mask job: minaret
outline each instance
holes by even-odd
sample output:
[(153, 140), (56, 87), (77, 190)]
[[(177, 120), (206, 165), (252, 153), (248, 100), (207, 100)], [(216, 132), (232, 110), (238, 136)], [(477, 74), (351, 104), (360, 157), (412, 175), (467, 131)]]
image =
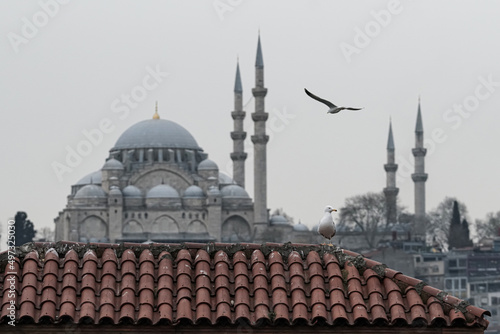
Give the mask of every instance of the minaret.
[(247, 157), (247, 153), (244, 152), (244, 141), (246, 137), (246, 133), (243, 127), (243, 122), (246, 114), (243, 110), (242, 88), (239, 65), (239, 60), (237, 63), (236, 76), (234, 90), (234, 104), (235, 102), (234, 110), (231, 115), (234, 121), (234, 131), (230, 133), (233, 140), (233, 151), (230, 155), (233, 162), (233, 178), (236, 183), (242, 187), (245, 187), (245, 161)]
[(419, 98), (417, 119), (415, 133), (415, 147), (412, 151), (415, 158), (415, 173), (411, 174), (415, 185), (415, 217), (413, 229), (413, 239), (419, 241), (425, 241), (426, 229), (425, 190), (425, 183), (428, 177), (428, 176), (425, 172), (425, 156), (427, 151), (424, 147), (423, 130), (423, 126), (421, 113), (420, 98)]
[(251, 114), (254, 122), (254, 134), (251, 138), (254, 145), (254, 220), (255, 224), (268, 224), (267, 198), (267, 159), (266, 146), (269, 139), (265, 131), (265, 125), (269, 115), (265, 111), (265, 97), (268, 91), (264, 86), (264, 66), (259, 33), (255, 68), (256, 67), (255, 79), (256, 79), (255, 87), (252, 91), (255, 101), (255, 112)]
[(386, 173), (386, 186), (383, 190), (386, 200), (386, 219), (388, 224), (396, 223), (397, 219), (397, 195), (400, 189), (396, 187), (396, 173), (398, 166), (395, 162), (395, 149), (393, 136), (392, 129), (392, 123), (390, 120), (389, 132), (387, 146), (387, 162), (384, 166)]

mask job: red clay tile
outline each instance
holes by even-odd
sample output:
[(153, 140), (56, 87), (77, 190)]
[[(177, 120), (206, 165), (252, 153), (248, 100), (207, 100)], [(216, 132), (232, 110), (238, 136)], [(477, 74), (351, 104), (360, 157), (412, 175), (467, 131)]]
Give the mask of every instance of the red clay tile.
[(183, 274), (177, 277), (177, 289), (187, 288), (191, 289), (191, 279), (188, 275), (184, 274)]
[(351, 307), (353, 308), (360, 305), (366, 308), (362, 294), (358, 291), (352, 291), (349, 295), (349, 299)]
[(332, 320), (335, 321), (339, 319), (343, 319), (348, 320), (346, 311), (344, 306), (340, 304), (337, 304), (332, 307), (331, 315), (332, 313)]
[(322, 276), (316, 275), (312, 277), (310, 283), (310, 289), (312, 290), (317, 288), (324, 289), (325, 287), (324, 277)]
[(317, 263), (321, 266), (322, 266), (322, 262), (320, 257), (318, 253), (315, 251), (311, 251), (307, 254), (306, 261), (306, 262), (309, 268), (312, 268), (310, 267), (312, 263)]
[(253, 301), (256, 308), (259, 305), (264, 305), (269, 306), (269, 297), (268, 292), (264, 289), (259, 289), (254, 292), (254, 297)]
[(197, 305), (196, 310), (196, 322), (198, 322), (202, 320), (202, 319), (206, 319), (211, 320), (211, 308), (209, 304), (202, 303), (202, 304)]
[(376, 306), (379, 306), (383, 308), (385, 313), (385, 305), (382, 294), (380, 293), (370, 293), (369, 298), (369, 310), (371, 311), (372, 308)]
[(275, 306), (274, 304), (273, 310), (275, 317), (276, 321), (278, 319), (286, 319), (288, 322), (289, 318), (289, 313), (288, 306), (284, 304), (276, 304)]
[(18, 319), (21, 319), (27, 317), (33, 319), (33, 321), (36, 321), (35, 314), (35, 305), (34, 301), (29, 300), (25, 302), (21, 301), (20, 306), (19, 314), (17, 315)]
[(182, 299), (177, 302), (177, 320), (186, 319), (191, 320), (192, 322), (193, 316), (191, 308), (191, 303), (189, 299), (185, 298)]
[(235, 319), (236, 321), (243, 318), (249, 321), (250, 321), (251, 317), (251, 313), (248, 304), (240, 304), (235, 306)]
[[(49, 272), (43, 275), (42, 289), (48, 288), (49, 287), (55, 289), (57, 289), (58, 283), (57, 275), (53, 272)], [(55, 272), (56, 274), (57, 272), (57, 268)]]
[(280, 253), (276, 251), (274, 251), (269, 254), (268, 259), (269, 266), (272, 267), (273, 264), (277, 264), (283, 267), (283, 261), (282, 257)]
[(330, 306), (339, 305), (345, 305), (346, 303), (346, 299), (343, 291), (335, 289), (330, 294)]
[(115, 315), (114, 306), (109, 304), (105, 304), (100, 307), (98, 322), (100, 323), (104, 321), (109, 319), (110, 320), (114, 323), (115, 319), (114, 318)]
[(149, 289), (150, 290), (154, 289), (155, 285), (154, 281), (154, 277), (155, 276), (146, 274), (147, 275), (142, 275), (139, 280), (139, 282), (138, 291), (140, 292), (145, 289)]
[(115, 294), (113, 290), (109, 289), (105, 289), (101, 291), (100, 296), (100, 305), (102, 306), (107, 304), (111, 305), (115, 305)]
[(335, 276), (333, 276), (329, 281), (329, 289), (330, 293), (334, 290), (339, 290), (344, 291), (344, 283), (341, 277)]
[(286, 289), (286, 285), (285, 278), (282, 276), (278, 275), (275, 275), (271, 280), (271, 290), (273, 291), (276, 289)]
[(22, 284), (22, 288), (24, 288), (28, 286), (31, 286), (35, 288), (36, 289), (38, 284), (38, 280), (36, 275), (33, 273), (26, 273), (23, 277)]
[(375, 305), (371, 307), (370, 311), (372, 320), (374, 321), (379, 320), (384, 320), (384, 322), (387, 322), (388, 321), (387, 316), (385, 309), (383, 305)]
[(403, 305), (395, 304), (390, 306), (390, 315), (391, 323), (394, 324), (399, 323), (397, 322), (401, 321), (406, 324), (408, 323)]
[(60, 318), (65, 317), (69, 317), (73, 322), (75, 319), (75, 315), (76, 305), (70, 302), (64, 302), (66, 303), (61, 303), (59, 314), (59, 315)]
[(334, 276), (340, 277), (341, 279), (342, 275), (341, 270), (338, 263), (333, 262), (329, 262), (331, 263), (328, 263), (326, 268), (327, 270), (328, 277), (331, 278)]
[(305, 291), (305, 282), (303, 277), (299, 276), (295, 276), (290, 279), (290, 291), (295, 291), (293, 290), (299, 289)]
[(326, 253), (323, 255), (323, 259), (326, 267), (328, 267), (329, 264), (334, 263), (339, 264), (337, 257), (336, 258), (335, 254), (330, 253)]
[(80, 320), (82, 320), (84, 318), (88, 318), (92, 320), (93, 321), (95, 321), (95, 306), (94, 304), (89, 302), (86, 302), (81, 304), (80, 316)]
[(121, 266), (121, 273), (122, 277), (126, 275), (132, 275), (135, 279), (136, 273), (136, 262), (131, 260), (127, 260), (123, 261), (122, 259)]
[(289, 272), (290, 278), (293, 278), (297, 276), (304, 278), (304, 272), (303, 265), (300, 263), (293, 263), (289, 264)]
[(309, 276), (311, 280), (313, 277), (317, 276), (321, 277), (322, 280), (324, 280), (324, 276), (323, 269), (320, 263), (318, 263), (314, 262), (309, 265)]
[(402, 296), (400, 292), (398, 291), (391, 291), (388, 295), (388, 305), (390, 309), (393, 305), (400, 305), (404, 307), (404, 304)]
[(133, 305), (131, 304), (123, 304), (120, 309), (119, 322), (131, 321), (134, 322), (135, 318), (135, 309)]
[(235, 290), (234, 305), (237, 306), (242, 304), (245, 305), (249, 306), (250, 304), (250, 296), (247, 290), (242, 288), (240, 289)]
[(53, 322), (56, 316), (56, 305), (54, 301), (44, 301), (46, 302), (42, 302), (41, 305), (40, 317), (45, 317), (50, 318), (52, 322)]

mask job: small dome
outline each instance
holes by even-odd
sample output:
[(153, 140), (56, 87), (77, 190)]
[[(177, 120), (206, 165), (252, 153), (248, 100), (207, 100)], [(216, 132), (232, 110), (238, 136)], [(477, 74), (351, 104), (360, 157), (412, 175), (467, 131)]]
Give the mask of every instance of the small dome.
[(224, 185), (232, 184), (236, 184), (234, 180), (228, 175), (222, 172), (219, 172), (219, 184)]
[(99, 186), (94, 184), (90, 184), (83, 187), (76, 193), (74, 198), (105, 198), (106, 194), (103, 189)]
[(211, 186), (208, 191), (208, 194), (212, 195), (219, 196), (221, 193), (218, 187), (214, 186)]
[(309, 229), (306, 225), (302, 224), (299, 220), (299, 223), (295, 225), (293, 225), (293, 230), (296, 231), (309, 231)]
[(229, 198), (249, 198), (249, 196), (245, 189), (240, 186), (233, 184), (232, 185), (228, 185), (223, 187), (221, 191), (222, 197)]
[(204, 195), (203, 190), (199, 187), (195, 185), (192, 185), (186, 189), (184, 193), (184, 197), (193, 197), (197, 198), (204, 197)]
[(284, 216), (280, 215), (273, 215), (270, 219), (271, 224), (274, 225), (289, 225), (290, 223)]
[(102, 170), (123, 170), (124, 168), (123, 164), (119, 161), (113, 158), (107, 160), (105, 164), (103, 165)]
[(142, 193), (140, 189), (132, 185), (127, 185), (123, 190), (123, 195), (126, 197), (142, 197)]
[(122, 195), (122, 193), (119, 188), (120, 187), (114, 186), (112, 186), (109, 192), (109, 195), (120, 196)]
[(198, 170), (218, 170), (218, 168), (217, 164), (213, 161), (207, 158), (199, 163), (198, 168)]
[(178, 192), (172, 187), (168, 185), (162, 184), (156, 186), (149, 190), (146, 196), (148, 198), (178, 198), (180, 197)]
[(102, 182), (102, 174), (100, 170), (89, 174), (80, 179), (76, 184), (77, 185), (96, 184), (101, 184)]

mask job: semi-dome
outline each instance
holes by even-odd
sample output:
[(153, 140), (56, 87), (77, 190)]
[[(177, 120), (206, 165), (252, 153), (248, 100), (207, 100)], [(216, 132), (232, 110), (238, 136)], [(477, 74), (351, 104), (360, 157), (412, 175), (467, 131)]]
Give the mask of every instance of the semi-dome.
[(105, 198), (106, 194), (104, 190), (99, 186), (94, 184), (90, 184), (83, 187), (76, 193), (74, 198)]
[(181, 148), (186, 149), (201, 150), (193, 136), (184, 128), (180, 125), (170, 120), (156, 119), (148, 119), (135, 124), (129, 128), (120, 136), (112, 150), (132, 149), (143, 148)]
[(236, 184), (234, 180), (228, 175), (222, 172), (219, 172), (219, 184)]
[(107, 160), (105, 164), (103, 165), (102, 170), (123, 170), (124, 168), (123, 164), (119, 161), (113, 158)]
[(178, 198), (180, 197), (178, 192), (172, 187), (168, 185), (161, 184), (156, 186), (149, 190), (146, 196), (148, 198)]
[(217, 164), (213, 161), (207, 158), (199, 163), (198, 168), (198, 170), (218, 170), (218, 168)]
[(99, 170), (85, 176), (79, 180), (76, 184), (77, 185), (95, 184), (101, 184), (102, 182), (102, 172)]
[(132, 185), (129, 185), (125, 187), (122, 192), (125, 197), (133, 197), (138, 198), (142, 197), (142, 193), (140, 189)]
[(303, 224), (299, 221), (299, 223), (295, 225), (293, 225), (293, 230), (296, 231), (301, 231), (299, 232), (305, 231), (309, 231), (309, 228), (307, 226)]
[(233, 184), (232, 185), (228, 185), (223, 187), (221, 190), (222, 197), (231, 198), (249, 198), (249, 196), (245, 189), (240, 186)]
[(184, 193), (184, 197), (199, 198), (204, 196), (203, 190), (199, 187), (195, 185), (192, 185), (186, 189)]
[(273, 215), (270, 219), (271, 224), (274, 225), (289, 225), (290, 223), (288, 220), (288, 219), (281, 215)]

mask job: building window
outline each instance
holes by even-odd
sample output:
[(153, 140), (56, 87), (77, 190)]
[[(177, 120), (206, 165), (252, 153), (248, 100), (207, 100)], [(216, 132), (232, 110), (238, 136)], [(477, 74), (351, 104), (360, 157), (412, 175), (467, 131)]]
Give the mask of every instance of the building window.
[(138, 218), (141, 218), (141, 213), (138, 213)]
[(448, 279), (445, 282), (445, 287), (447, 290), (451, 290), (452, 288), (452, 280)]
[(182, 213), (182, 218), (185, 218), (185, 213)]
[(457, 266), (457, 261), (455, 260), (449, 260), (448, 264), (450, 268), (456, 268)]
[(500, 298), (498, 297), (491, 297), (491, 305), (497, 305), (499, 304), (499, 300)]
[(466, 265), (466, 259), (459, 259), (459, 267), (465, 267)]
[(147, 220), (148, 217), (148, 213), (145, 213), (144, 216)]

